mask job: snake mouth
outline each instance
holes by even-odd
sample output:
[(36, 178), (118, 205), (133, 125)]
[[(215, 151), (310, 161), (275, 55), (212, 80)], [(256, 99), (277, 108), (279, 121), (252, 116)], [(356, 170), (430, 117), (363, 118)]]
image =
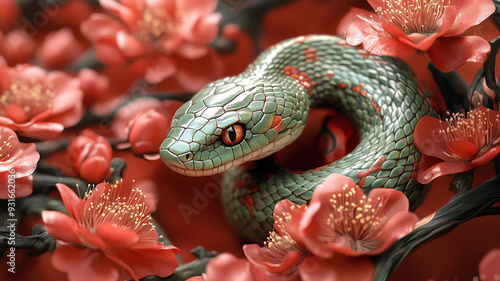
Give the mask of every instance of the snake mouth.
[(231, 162), (220, 166), (209, 169), (204, 169), (196, 170), (184, 168), (174, 165), (170, 164), (166, 164), (168, 167), (174, 171), (183, 175), (193, 177), (208, 176), (225, 172), (234, 166), (236, 166)]

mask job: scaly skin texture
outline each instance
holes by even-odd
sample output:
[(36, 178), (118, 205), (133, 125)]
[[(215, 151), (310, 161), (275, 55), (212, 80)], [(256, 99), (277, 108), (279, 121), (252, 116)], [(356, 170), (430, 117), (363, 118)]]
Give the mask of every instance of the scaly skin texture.
[[(313, 35), (294, 38), (277, 44), (263, 53), (240, 75), (221, 79), (209, 84), (176, 112), (170, 132), (160, 148), (161, 159), (175, 171), (191, 176), (201, 176), (228, 171), (224, 174), (222, 197), (227, 216), (243, 237), (256, 241), (264, 238), (273, 225), (272, 213), (276, 203), (284, 198), (301, 205), (310, 200), (314, 188), (323, 182), (330, 173), (338, 173), (351, 178), (367, 193), (372, 189), (381, 187), (398, 189), (406, 194), (413, 210), (419, 205), (427, 192), (427, 188), (418, 184), (414, 178), (420, 157), (413, 141), (414, 128), (421, 117), (433, 113), (427, 95), (409, 67), (397, 58), (370, 56), (363, 51), (346, 45), (341, 38), (323, 35)], [(341, 159), (329, 165), (301, 173), (294, 173), (277, 166), (268, 158), (262, 159), (292, 142), (303, 130), (310, 107), (330, 107), (346, 115), (358, 130), (361, 142), (354, 150)], [(233, 146), (222, 144), (220, 137), (222, 130), (234, 124), (241, 124), (244, 129), (244, 140)], [(244, 162), (262, 160), (239, 166)]]

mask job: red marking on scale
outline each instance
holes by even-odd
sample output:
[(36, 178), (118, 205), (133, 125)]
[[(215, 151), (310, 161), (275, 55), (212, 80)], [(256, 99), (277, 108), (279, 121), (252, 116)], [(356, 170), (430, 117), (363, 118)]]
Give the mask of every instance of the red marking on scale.
[(257, 183), (253, 183), (248, 186), (248, 190), (252, 192), (253, 193), (255, 193), (259, 191), (259, 188)]
[(316, 53), (317, 51), (317, 49), (315, 48), (309, 48), (309, 46), (306, 46), (305, 51), (304, 49), (303, 53), (306, 57), (305, 61), (309, 63), (312, 63), (318, 60), (320, 60), (319, 59)]
[(285, 75), (293, 78), (298, 81), (298, 83), (304, 87), (308, 90), (309, 96), (312, 96), (311, 87), (313, 83), (309, 78), (308, 74), (305, 72), (301, 72), (298, 68), (297, 66), (291, 67), (293, 66), (286, 66), (284, 67)]
[(342, 89), (346, 89), (347, 87), (345, 83), (340, 83), (336, 86)]
[(249, 178), (245, 178), (243, 179), (234, 181), (233, 186), (233, 191), (240, 189), (242, 189), (248, 184), (249, 180)]
[(328, 78), (331, 78), (335, 76), (336, 75), (332, 72), (328, 72), (324, 73), (324, 76)]
[(380, 171), (382, 167), (382, 163), (387, 159), (383, 157), (380, 157), (368, 170), (359, 172), (357, 175), (357, 178), (360, 179), (358, 186), (363, 187), (366, 177), (375, 172)]
[(378, 106), (378, 104), (372, 101), (371, 104), (371, 105), (374, 109), (376, 112), (378, 117), (382, 120), (382, 116), (380, 114), (381, 108), (382, 107)]
[[(362, 94), (363, 96), (366, 96), (366, 90), (362, 89), (366, 86), (365, 85), (364, 83), (361, 83), (357, 86), (352, 86), (352, 90), (359, 94)], [(362, 91), (364, 91), (364, 95), (362, 93)]]
[(242, 203), (248, 210), (251, 216), (255, 214), (254, 206), (254, 202), (253, 198), (250, 194), (246, 194), (244, 197), (240, 197), (240, 200)]
[(419, 162), (421, 161), (417, 160), (419, 161), (415, 161), (412, 168), (413, 168), (413, 170), (411, 176), (414, 179), (416, 179), (418, 174), (419, 168)]
[(282, 127), (282, 117), (280, 116), (275, 116), (273, 120), (272, 126), (271, 127), (275, 130), (279, 132), (281, 131)]

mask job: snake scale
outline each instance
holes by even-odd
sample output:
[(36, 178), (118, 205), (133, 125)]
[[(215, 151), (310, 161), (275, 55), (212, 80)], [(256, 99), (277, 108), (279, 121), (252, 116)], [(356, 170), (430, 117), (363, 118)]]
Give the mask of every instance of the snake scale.
[[(413, 132), (418, 120), (425, 115), (435, 113), (430, 105), (429, 96), (408, 66), (399, 59), (369, 55), (363, 51), (346, 45), (343, 39), (325, 35), (309, 35), (286, 40), (271, 47), (265, 51), (240, 75), (224, 78), (208, 84), (176, 112), (168, 135), (160, 147), (160, 157), (172, 169), (187, 176), (204, 176), (224, 172), (222, 191), (223, 206), (230, 221), (243, 236), (251, 240), (261, 240), (273, 226), (273, 208), (278, 201), (286, 198), (299, 205), (310, 201), (314, 188), (323, 182), (330, 173), (338, 173), (353, 179), (365, 192), (381, 187), (397, 189), (407, 194), (412, 210), (419, 205), (427, 192), (427, 187), (418, 184), (414, 178), (420, 156), (413, 142)], [(287, 145), (299, 136), (305, 126), (309, 110), (314, 107), (330, 107), (344, 114), (353, 124), (358, 131), (360, 142), (356, 148), (341, 159), (328, 165), (300, 173), (290, 171), (263, 160), (255, 161), (253, 165), (241, 164), (266, 157)]]

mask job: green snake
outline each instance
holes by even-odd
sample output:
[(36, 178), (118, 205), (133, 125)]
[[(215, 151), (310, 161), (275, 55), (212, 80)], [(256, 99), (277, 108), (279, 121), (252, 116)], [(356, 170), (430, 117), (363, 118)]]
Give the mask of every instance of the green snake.
[[(285, 198), (299, 205), (308, 202), (315, 187), (322, 183), (332, 173), (338, 173), (353, 179), (366, 192), (378, 187), (393, 188), (405, 193), (413, 209), (418, 206), (427, 193), (427, 188), (417, 183), (414, 177), (417, 170), (420, 154), (414, 144), (413, 133), (418, 120), (425, 115), (435, 113), (430, 105), (429, 95), (408, 66), (399, 59), (369, 55), (364, 51), (346, 45), (345, 41), (336, 37), (324, 35), (310, 35), (287, 40), (273, 46), (264, 52), (240, 75), (224, 78), (208, 84), (191, 99), (176, 111), (169, 133), (159, 149), (162, 161), (175, 171), (188, 176), (205, 176), (225, 172), (221, 191), (223, 204), (229, 220), (243, 236), (252, 240), (263, 239), (273, 227), (273, 210), (276, 203)], [(342, 113), (353, 123), (359, 135), (360, 141), (357, 147), (341, 159), (323, 167), (299, 173), (289, 171), (263, 159), (289, 144), (301, 134), (305, 126), (309, 110), (314, 107), (330, 107)], [(253, 165), (240, 165), (258, 159)]]

